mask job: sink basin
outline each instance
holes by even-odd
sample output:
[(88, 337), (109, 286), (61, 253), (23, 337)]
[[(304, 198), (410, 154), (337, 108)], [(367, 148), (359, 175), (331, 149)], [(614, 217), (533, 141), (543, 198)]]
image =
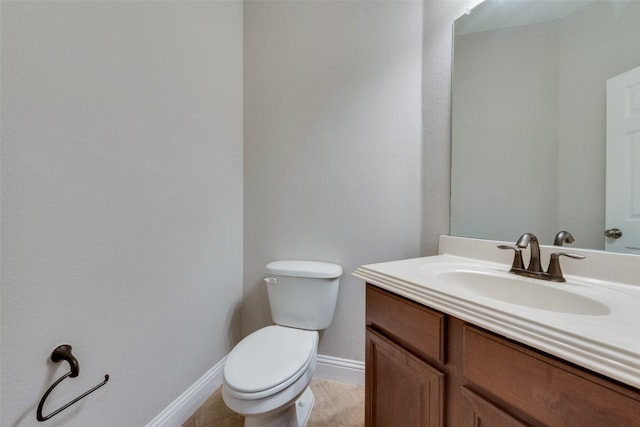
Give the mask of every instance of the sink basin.
[(529, 279), (507, 273), (486, 272), (481, 270), (454, 270), (452, 271), (441, 271), (433, 275), (434, 279), (449, 286), (480, 296), (508, 303), (542, 310), (572, 314), (600, 316), (609, 314), (611, 311), (609, 307), (597, 300), (561, 289), (568, 284), (562, 284), (540, 281), (536, 279)]

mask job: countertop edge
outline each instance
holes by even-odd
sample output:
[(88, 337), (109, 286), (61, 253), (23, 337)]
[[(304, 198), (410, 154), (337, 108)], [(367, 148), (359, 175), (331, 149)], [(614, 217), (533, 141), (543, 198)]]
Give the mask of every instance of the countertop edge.
[(640, 370), (633, 367), (630, 363), (633, 356), (588, 338), (564, 333), (550, 326), (525, 320), (506, 313), (493, 311), (488, 307), (457, 298), (428, 288), (428, 286), (418, 286), (410, 282), (374, 271), (362, 265), (352, 275), (373, 285), (458, 318), (475, 325), (563, 359), (582, 367), (606, 376), (640, 390)]

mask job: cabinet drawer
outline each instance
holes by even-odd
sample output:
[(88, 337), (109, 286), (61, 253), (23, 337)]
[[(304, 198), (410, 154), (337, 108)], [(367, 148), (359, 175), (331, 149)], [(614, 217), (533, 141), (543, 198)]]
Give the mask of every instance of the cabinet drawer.
[(498, 402), (504, 407), (512, 408), (514, 413), (526, 419), (531, 419), (548, 426), (578, 427), (593, 426), (640, 426), (640, 394), (636, 391), (622, 386), (574, 366), (466, 324), (464, 330), (464, 346), (463, 371), (466, 379), (473, 388), (481, 390), (494, 401)]
[(445, 325), (446, 315), (394, 294), (371, 285), (367, 284), (366, 293), (366, 321), (367, 325), (391, 338), (420, 357), (429, 358), (441, 363), (446, 363), (445, 356)]

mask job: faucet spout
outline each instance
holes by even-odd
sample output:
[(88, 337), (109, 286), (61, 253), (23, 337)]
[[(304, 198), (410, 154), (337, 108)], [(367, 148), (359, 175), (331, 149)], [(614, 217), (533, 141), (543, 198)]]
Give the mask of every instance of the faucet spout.
[(539, 243), (537, 237), (532, 233), (525, 233), (520, 237), (516, 243), (516, 246), (522, 249), (530, 247), (530, 259), (527, 271), (535, 273), (543, 272), (540, 259), (540, 252)]
[(565, 243), (572, 243), (575, 241), (574, 238), (570, 232), (563, 230), (557, 233), (554, 239), (554, 246), (562, 246), (564, 242)]

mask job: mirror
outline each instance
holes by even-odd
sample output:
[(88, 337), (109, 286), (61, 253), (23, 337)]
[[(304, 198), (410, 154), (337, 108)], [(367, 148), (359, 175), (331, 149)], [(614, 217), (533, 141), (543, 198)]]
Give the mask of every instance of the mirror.
[[(535, 233), (542, 244), (552, 244), (556, 231), (569, 230), (575, 238), (574, 247), (604, 249), (608, 239), (604, 237), (605, 225), (607, 112), (607, 80), (640, 65), (640, 0), (486, 0), (455, 21), (452, 89), (451, 235), (513, 242), (526, 231)], [(636, 195), (640, 193), (640, 172), (632, 178)], [(640, 223), (640, 200), (635, 202), (637, 219)], [(640, 153), (640, 136), (635, 149)], [(640, 88), (636, 100), (640, 109)]]

